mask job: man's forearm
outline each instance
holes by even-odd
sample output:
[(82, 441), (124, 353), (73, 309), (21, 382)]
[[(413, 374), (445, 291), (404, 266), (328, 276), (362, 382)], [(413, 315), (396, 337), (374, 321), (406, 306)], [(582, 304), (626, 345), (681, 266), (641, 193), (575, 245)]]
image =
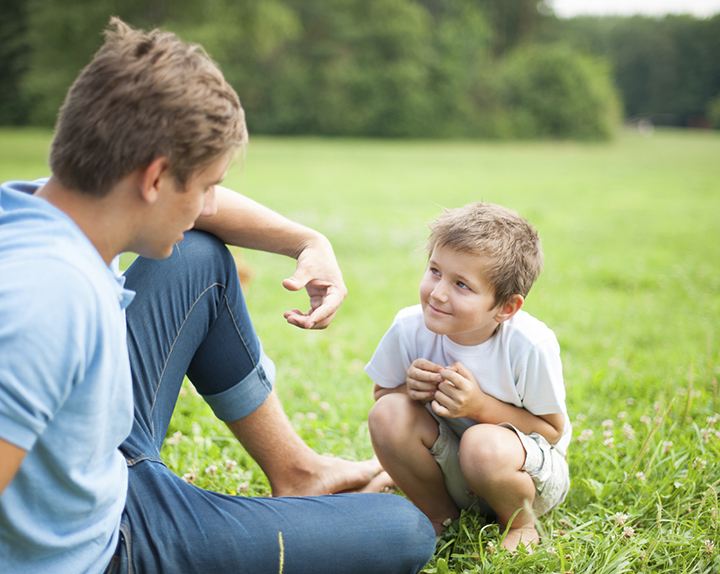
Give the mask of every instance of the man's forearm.
[(194, 228), (210, 232), (227, 244), (284, 255), (297, 259), (301, 252), (312, 243), (327, 243), (330, 249), (328, 240), (319, 232), (292, 221), (247, 197), (220, 186), (216, 186), (217, 212), (214, 216), (198, 218)]

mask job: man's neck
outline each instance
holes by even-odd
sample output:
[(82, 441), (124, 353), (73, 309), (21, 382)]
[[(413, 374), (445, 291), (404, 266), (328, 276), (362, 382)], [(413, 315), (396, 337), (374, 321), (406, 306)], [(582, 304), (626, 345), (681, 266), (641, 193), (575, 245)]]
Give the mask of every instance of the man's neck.
[(118, 214), (111, 194), (99, 198), (64, 186), (56, 177), (52, 176), (48, 182), (37, 191), (34, 195), (44, 199), (62, 211), (74, 221), (98, 251), (105, 263), (109, 265), (113, 258), (125, 250), (121, 232), (122, 222), (118, 220)]

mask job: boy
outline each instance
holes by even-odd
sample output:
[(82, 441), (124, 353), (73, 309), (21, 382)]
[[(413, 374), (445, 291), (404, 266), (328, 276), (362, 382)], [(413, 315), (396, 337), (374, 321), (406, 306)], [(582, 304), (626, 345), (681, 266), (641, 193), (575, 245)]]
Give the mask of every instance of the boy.
[(420, 285), (420, 305), (400, 310), (365, 369), (374, 383), (375, 404), (369, 414), (370, 432), (376, 455), (397, 486), (429, 517), (438, 534), (461, 510), (474, 506), (480, 513), (495, 515), (502, 529), (510, 526), (502, 546), (512, 550), (521, 542), (527, 546), (540, 540), (528, 505), (541, 514), (563, 502), (570, 484), (565, 456), (572, 432), (567, 415), (558, 342), (550, 329), (520, 309), (543, 264), (540, 238), (533, 227), (513, 211), (489, 203), (476, 203), (443, 213), (430, 227), (428, 266)]
[[(282, 283), (289, 290), (307, 289), (312, 307), (309, 312), (287, 311), (286, 321), (302, 328), (325, 328), (347, 293), (327, 238), (219, 185), (235, 153), (247, 142), (244, 115), (237, 95), (214, 63), (198, 48), (162, 31), (141, 32), (113, 18), (104, 44), (73, 85), (60, 112), (50, 155), (51, 178), (32, 182), (11, 182), (0, 185), (0, 568), (4, 574), (153, 573), (276, 572), (417, 572), (433, 554), (434, 538), (430, 523), (410, 502), (380, 494), (313, 495), (363, 488), (379, 473), (379, 463), (335, 460), (315, 453), (294, 432), (273, 391), (274, 365), (264, 352), (245, 307), (235, 265), (225, 243), (296, 257), (297, 271)], [(163, 464), (160, 452), (185, 375), (267, 474), (274, 498), (235, 497), (202, 490), (178, 478)], [(125, 250), (141, 255), (121, 278), (110, 272), (109, 264)], [(404, 550), (398, 553), (394, 536), (400, 536)]]

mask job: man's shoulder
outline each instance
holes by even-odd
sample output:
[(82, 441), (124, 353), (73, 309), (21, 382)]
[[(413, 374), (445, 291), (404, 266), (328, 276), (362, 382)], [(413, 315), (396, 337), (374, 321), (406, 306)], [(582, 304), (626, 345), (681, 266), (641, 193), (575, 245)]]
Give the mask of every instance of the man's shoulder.
[[(72, 220), (64, 213), (46, 201), (31, 195), (44, 183), (44, 179), (31, 182), (7, 182), (0, 185), (0, 266), (5, 277), (20, 274), (21, 278), (39, 275), (46, 276), (48, 271), (62, 272), (68, 269), (73, 269), (85, 275), (96, 273), (102, 273), (105, 266), (97, 252), (87, 238)], [(76, 274), (69, 272), (70, 277)]]

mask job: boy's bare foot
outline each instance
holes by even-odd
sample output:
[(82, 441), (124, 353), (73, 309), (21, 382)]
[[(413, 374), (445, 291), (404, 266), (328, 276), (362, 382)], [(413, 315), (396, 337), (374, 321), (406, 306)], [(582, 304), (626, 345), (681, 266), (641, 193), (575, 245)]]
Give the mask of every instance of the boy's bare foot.
[(533, 546), (539, 544), (540, 538), (535, 526), (525, 526), (523, 527), (513, 528), (509, 529), (500, 546), (511, 551), (515, 551), (520, 544), (524, 545), (529, 554), (533, 552)]
[(383, 488), (392, 485), (392, 481), (380, 464), (376, 457), (363, 461), (350, 461), (340, 458), (313, 453), (311, 460), (302, 468), (294, 467), (290, 473), (286, 473), (277, 481), (271, 481), (273, 497), (288, 496), (309, 496), (347, 492), (380, 492)]
[(393, 480), (384, 470), (374, 477), (363, 487), (358, 489), (347, 491), (345, 492), (374, 493), (386, 492), (395, 487)]

